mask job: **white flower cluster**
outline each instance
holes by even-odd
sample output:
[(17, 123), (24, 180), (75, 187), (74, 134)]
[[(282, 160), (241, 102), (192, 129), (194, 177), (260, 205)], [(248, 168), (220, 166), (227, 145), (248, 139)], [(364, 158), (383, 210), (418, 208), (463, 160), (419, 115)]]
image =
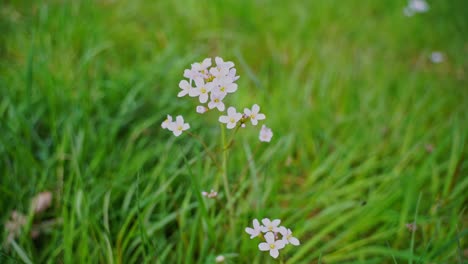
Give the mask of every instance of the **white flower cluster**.
[(429, 10), (429, 6), (425, 0), (409, 0), (408, 3), (408, 4), (404, 9), (403, 11), (406, 16), (412, 16), (417, 13), (423, 13), (428, 11)]
[[(196, 112), (202, 114), (210, 110), (215, 109), (223, 113), (226, 108), (224, 100), (227, 95), (237, 91), (238, 86), (235, 82), (240, 78), (236, 74), (236, 70), (234, 63), (230, 61), (225, 61), (219, 57), (215, 57), (215, 65), (212, 66), (212, 58), (206, 58), (201, 62), (192, 64), (190, 69), (185, 69), (183, 76), (188, 79), (179, 82), (179, 86), (181, 90), (178, 94), (178, 97), (183, 97), (188, 95), (190, 97), (197, 97), (200, 105), (196, 107)], [(225, 125), (228, 129), (232, 129), (238, 126), (244, 128), (249, 120), (253, 126), (257, 125), (259, 121), (266, 119), (266, 116), (260, 112), (260, 107), (255, 103), (251, 109), (245, 108), (243, 112), (238, 112), (235, 107), (227, 107), (227, 115), (221, 115), (218, 120)], [(183, 123), (183, 118), (178, 116), (176, 122), (172, 122), (172, 117), (168, 116), (167, 120), (163, 122), (162, 127), (168, 129), (173, 132), (175, 136), (179, 136), (183, 131), (189, 128), (188, 124)], [(273, 135), (272, 130), (263, 125), (259, 135), (260, 142), (270, 142)]]
[[(277, 258), (279, 254), (279, 250), (284, 248), (286, 245), (290, 244), (296, 246), (300, 245), (300, 241), (296, 238), (292, 236), (292, 230), (283, 226), (279, 226), (282, 220), (276, 219), (272, 221), (267, 218), (263, 218), (261, 226), (257, 219), (253, 219), (253, 228), (248, 227), (244, 229), (250, 236), (251, 240), (252, 239), (259, 236), (264, 238), (265, 242), (260, 243), (258, 246), (260, 251), (268, 251), (273, 258)], [(278, 237), (281, 235), (281, 238)]]

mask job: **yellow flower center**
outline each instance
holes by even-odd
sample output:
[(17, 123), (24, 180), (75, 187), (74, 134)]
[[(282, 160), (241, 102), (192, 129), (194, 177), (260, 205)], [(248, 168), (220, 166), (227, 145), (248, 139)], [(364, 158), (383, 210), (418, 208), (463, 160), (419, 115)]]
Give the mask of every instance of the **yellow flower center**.
[(220, 101), (217, 97), (215, 100), (214, 98), (214, 102), (217, 103)]
[(177, 129), (180, 131), (182, 131), (183, 127), (182, 126), (178, 126)]
[(230, 122), (233, 123), (235, 123), (235, 119), (234, 118), (230, 118)]
[(274, 249), (275, 248), (275, 244), (269, 244), (270, 248), (270, 249)]
[(202, 87), (201, 89), (201, 93), (204, 93), (202, 94), (206, 93), (206, 91), (205, 87)]
[(225, 91), (225, 87), (221, 87), (220, 89), (223, 93)]

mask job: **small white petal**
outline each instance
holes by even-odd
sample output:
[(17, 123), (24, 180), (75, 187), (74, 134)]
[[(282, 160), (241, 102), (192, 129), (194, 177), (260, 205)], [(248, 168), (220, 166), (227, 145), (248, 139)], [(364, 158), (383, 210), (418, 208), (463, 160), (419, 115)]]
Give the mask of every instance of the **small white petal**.
[(263, 251), (267, 251), (270, 250), (270, 247), (268, 243), (263, 242), (258, 245), (259, 250)]
[(289, 240), (289, 242), (293, 245), (297, 246), (300, 245), (300, 241), (296, 238), (295, 237), (291, 237)]
[(252, 110), (254, 113), (258, 113), (260, 109), (260, 107), (256, 104), (254, 104), (252, 108)]
[(173, 130), (173, 134), (177, 137), (181, 135), (182, 133), (182, 131), (175, 129)]
[(281, 223), (281, 220), (277, 219), (276, 219), (272, 221), (272, 225), (276, 227), (280, 225), (279, 224)]
[(271, 232), (267, 232), (264, 237), (265, 237), (266, 242), (271, 244), (275, 242), (275, 237), (273, 233)]
[(279, 250), (275, 248), (276, 249), (272, 249), (270, 250), (270, 254), (273, 258), (277, 258), (279, 254)]
[(224, 123), (228, 123), (229, 121), (229, 120), (228, 116), (220, 116), (219, 118), (219, 122)]

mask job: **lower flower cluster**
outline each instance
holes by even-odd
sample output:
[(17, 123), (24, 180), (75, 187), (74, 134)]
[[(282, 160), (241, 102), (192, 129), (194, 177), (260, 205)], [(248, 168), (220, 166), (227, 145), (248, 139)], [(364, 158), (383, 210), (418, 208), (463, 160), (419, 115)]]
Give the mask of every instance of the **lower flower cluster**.
[(272, 221), (267, 218), (263, 218), (261, 226), (257, 219), (253, 219), (253, 228), (248, 227), (244, 230), (249, 234), (251, 239), (258, 237), (265, 239), (265, 242), (261, 242), (258, 246), (259, 250), (264, 251), (268, 251), (273, 258), (277, 258), (279, 255), (279, 250), (283, 249), (286, 245), (290, 244), (296, 246), (300, 245), (300, 241), (296, 238), (292, 236), (292, 230), (283, 226), (279, 226), (282, 220), (276, 219)]

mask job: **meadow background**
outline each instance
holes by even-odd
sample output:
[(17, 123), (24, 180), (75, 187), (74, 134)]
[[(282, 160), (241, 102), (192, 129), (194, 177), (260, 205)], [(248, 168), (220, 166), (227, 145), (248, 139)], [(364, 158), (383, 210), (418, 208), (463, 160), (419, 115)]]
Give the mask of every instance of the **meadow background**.
[[(468, 258), (467, 178), (468, 92), (468, 4), (465, 0), (429, 1), (430, 11), (410, 17), (403, 16), (406, 0), (248, 1), (239, 0), (139, 1), (52, 1), (1, 1), (0, 7), (0, 185), (1, 263), (214, 263), (216, 255), (224, 255), (227, 263), (278, 263), (267, 254), (257, 249), (258, 240), (250, 240), (244, 229), (255, 218), (280, 218), (302, 242), (301, 246), (287, 248), (280, 253), (288, 263), (464, 263)], [(233, 215), (229, 214), (222, 188), (217, 200), (202, 199), (200, 192), (214, 187), (217, 173), (200, 144), (185, 134), (177, 138), (159, 127), (166, 114), (183, 114), (192, 130), (213, 146), (219, 142), (219, 125), (215, 115), (197, 115), (194, 101), (176, 98), (183, 72), (192, 63), (214, 55), (235, 62), (239, 76), (239, 90), (227, 100), (242, 109), (258, 102), (267, 117), (266, 124), (273, 129), (274, 137), (270, 144), (260, 144), (257, 129), (244, 129), (238, 136), (229, 157), (228, 174), (235, 199)], [(8, 233), (3, 227), (15, 209), (28, 217), (20, 235), (8, 243)], [(46, 190), (53, 192), (53, 204), (39, 216), (32, 213), (30, 200), (38, 193)], [(51, 220), (55, 222), (32, 240), (31, 231), (38, 222)], [(432, 51), (443, 51), (445, 60), (437, 64), (430, 61)], [(416, 222), (417, 230), (412, 233), (405, 225)]]

